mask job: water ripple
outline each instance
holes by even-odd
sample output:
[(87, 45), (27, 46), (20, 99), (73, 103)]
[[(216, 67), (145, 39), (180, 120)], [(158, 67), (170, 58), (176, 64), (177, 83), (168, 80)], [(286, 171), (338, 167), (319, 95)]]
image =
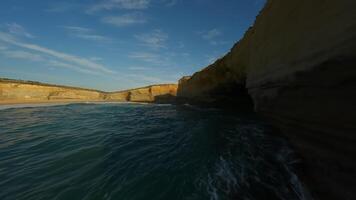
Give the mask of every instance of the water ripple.
[(26, 200), (55, 199), (61, 200), (80, 199), (112, 199), (129, 200), (160, 199), (164, 200), (185, 199), (189, 200), (246, 199), (284, 199), (289, 200), (310, 199), (294, 172), (294, 166), (297, 161), (286, 141), (268, 133), (270, 129), (252, 114), (234, 114), (216, 110), (195, 109), (190, 106), (165, 106), (134, 104), (70, 104), (41, 107), (12, 108), (0, 110), (0, 199), (5, 200), (22, 199)]

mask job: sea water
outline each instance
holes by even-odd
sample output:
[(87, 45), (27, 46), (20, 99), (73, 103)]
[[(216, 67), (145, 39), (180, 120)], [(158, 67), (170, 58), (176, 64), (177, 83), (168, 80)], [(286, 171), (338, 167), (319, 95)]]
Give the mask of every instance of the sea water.
[(0, 112), (0, 200), (40, 200), (55, 199), (62, 200), (93, 199), (132, 200), (213, 200), (235, 199), (248, 200), (284, 199), (288, 200), (306, 199), (305, 192), (294, 171), (295, 159), (293, 152), (284, 139), (273, 133), (272, 129), (252, 113), (234, 111), (230, 112), (212, 109), (201, 109), (189, 106), (129, 104), (70, 104), (66, 105), (45, 106), (4, 107)]

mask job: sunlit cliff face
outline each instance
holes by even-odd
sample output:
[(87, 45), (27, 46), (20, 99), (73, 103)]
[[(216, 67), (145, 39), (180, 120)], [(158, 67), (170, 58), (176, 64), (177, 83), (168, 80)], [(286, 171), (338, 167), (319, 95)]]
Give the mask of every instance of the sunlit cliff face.
[(10, 102), (34, 102), (39, 101), (43, 102), (60, 101), (124, 101), (147, 102), (154, 102), (158, 98), (163, 101), (168, 98), (176, 97), (177, 89), (177, 85), (174, 84), (158, 85), (151, 86), (119, 92), (107, 92), (62, 86), (57, 86), (38, 83), (30, 83), (15, 81), (0, 81), (0, 101), (12, 103)]

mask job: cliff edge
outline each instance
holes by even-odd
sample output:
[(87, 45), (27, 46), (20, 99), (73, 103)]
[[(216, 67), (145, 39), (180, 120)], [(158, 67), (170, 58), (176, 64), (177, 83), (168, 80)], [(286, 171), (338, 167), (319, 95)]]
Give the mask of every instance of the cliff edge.
[(107, 92), (96, 90), (65, 86), (55, 85), (29, 81), (24, 81), (8, 79), (0, 79), (0, 104), (19, 103), (39, 103), (62, 102), (85, 102), (89, 101), (110, 102), (144, 102), (167, 103), (171, 102), (177, 94), (177, 84), (167, 84), (153, 85), (145, 87), (122, 91), (114, 92)]
[(302, 156), (304, 168), (303, 176), (315, 199), (354, 199), (356, 195), (356, 164), (354, 160), (356, 153), (356, 58), (356, 1), (352, 0), (268, 0), (264, 8), (256, 19), (255, 23), (229, 53), (211, 65), (189, 77), (185, 77), (179, 81), (178, 96), (182, 101), (197, 103), (217, 103), (233, 97), (230, 106), (235, 106), (242, 99), (252, 99), (254, 110), (261, 115), (288, 137), (298, 153)]

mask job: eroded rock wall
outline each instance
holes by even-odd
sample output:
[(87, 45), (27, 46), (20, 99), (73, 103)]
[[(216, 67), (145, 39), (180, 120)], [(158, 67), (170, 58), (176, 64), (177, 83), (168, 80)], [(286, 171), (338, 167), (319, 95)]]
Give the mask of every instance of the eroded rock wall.
[[(354, 159), (356, 152), (356, 23), (356, 0), (269, 0), (257, 18), (255, 24), (246, 33), (242, 40), (236, 44), (226, 56), (191, 77), (181, 80), (178, 91), (178, 97), (194, 101), (201, 100), (218, 101), (225, 93), (226, 99), (231, 95), (231, 91), (227, 93), (221, 92), (216, 95), (218, 89), (234, 85), (235, 88), (245, 88), (253, 100), (255, 111), (281, 130), (291, 141), (304, 160), (305, 179), (316, 199), (354, 199), (356, 195), (356, 163)], [(235, 90), (235, 99), (244, 98), (246, 94), (241, 90)]]
[(41, 83), (11, 80), (0, 80), (0, 103), (10, 103), (43, 102), (66, 101), (116, 101), (123, 102), (127, 101), (136, 102), (152, 102), (165, 103), (171, 102), (176, 95), (177, 91), (177, 84), (170, 84), (154, 85), (130, 90), (115, 92), (107, 92), (71, 87), (46, 84)]
[(78, 89), (64, 87), (43, 85), (31, 84), (15, 82), (0, 82), (0, 101), (40, 101), (63, 100), (71, 100), (86, 101), (84, 100), (92, 101), (101, 100), (104, 96), (102, 92), (92, 90)]
[(177, 91), (178, 85), (176, 84), (164, 84), (160, 85), (154, 85), (146, 87), (129, 90), (126, 91), (110, 93), (108, 96), (111, 100), (123, 100), (135, 102), (151, 102), (162, 101), (162, 102), (166, 100), (168, 101), (172, 101), (172, 98), (176, 96), (177, 95)]

